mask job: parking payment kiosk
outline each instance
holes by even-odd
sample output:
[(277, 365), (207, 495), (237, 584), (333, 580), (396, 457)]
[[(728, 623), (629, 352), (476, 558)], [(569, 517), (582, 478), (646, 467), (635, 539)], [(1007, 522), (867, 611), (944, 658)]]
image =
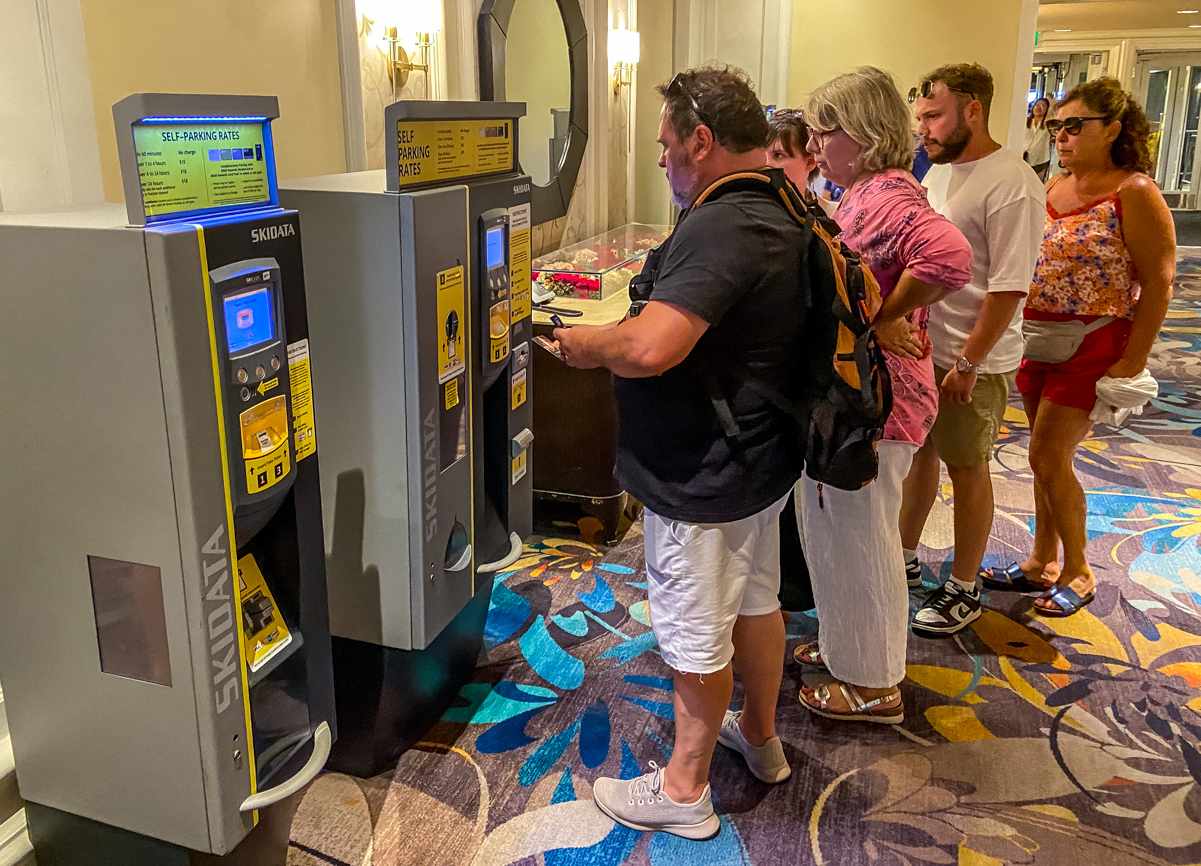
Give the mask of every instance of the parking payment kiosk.
[(438, 718), (476, 666), (494, 573), (515, 561), (532, 526), (531, 448), (531, 333), (529, 179), (517, 170), (517, 122), (525, 106), (501, 103), (401, 102), (386, 109), (387, 170), (288, 181), (280, 191), (285, 204), (303, 211), (317, 405), (322, 425), (323, 487), (329, 592), (341, 734), (330, 765), (360, 776), (372, 775), (386, 768)]
[(315, 416), (298, 214), (278, 206), (271, 132), (278, 101), (267, 97), (140, 94), (113, 106), (126, 204), (50, 215), (0, 215), (0, 245), (9, 305), (0, 320), (0, 393), (21, 411), (0, 412), (0, 436), (10, 454), (0, 478), (0, 532), (11, 574), (0, 611), (0, 661), (18, 777), (39, 864), (183, 864), (197, 852), (230, 853), (253, 830), (263, 809), (299, 791), (325, 764), (335, 733)]

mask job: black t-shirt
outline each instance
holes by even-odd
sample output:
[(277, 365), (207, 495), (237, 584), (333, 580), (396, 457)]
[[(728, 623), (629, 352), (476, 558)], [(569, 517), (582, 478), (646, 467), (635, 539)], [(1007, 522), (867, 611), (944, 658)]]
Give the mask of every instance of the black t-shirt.
[[(731, 192), (687, 212), (662, 250), (650, 300), (666, 302), (700, 316), (710, 325), (683, 363), (657, 377), (632, 379), (614, 377), (619, 419), (617, 477), (624, 487), (659, 516), (692, 523), (732, 522), (753, 515), (785, 496), (803, 469), (802, 429), (760, 391), (746, 384), (751, 376), (775, 392), (801, 402), (821, 372), (830, 367), (834, 330), (830, 317), (829, 338), (806, 342), (811, 298), (805, 271), (806, 235), (779, 203), (759, 192)], [(726, 437), (709, 393), (715, 382), (742, 431), (736, 442)]]

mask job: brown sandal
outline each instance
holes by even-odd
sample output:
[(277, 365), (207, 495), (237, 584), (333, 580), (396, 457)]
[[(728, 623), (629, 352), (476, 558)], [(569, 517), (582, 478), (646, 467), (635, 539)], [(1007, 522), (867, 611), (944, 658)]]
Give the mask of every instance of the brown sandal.
[[(836, 681), (829, 684), (823, 684), (814, 689), (802, 688), (798, 696), (799, 702), (807, 709), (815, 714), (825, 718), (841, 721), (856, 721), (892, 725), (901, 724), (904, 720), (904, 708), (899, 689), (895, 689), (888, 694), (871, 700), (865, 701), (853, 685)], [(837, 686), (850, 710), (841, 712), (830, 709), (832, 695), (831, 686)], [(814, 700), (809, 700), (806, 696), (806, 692), (811, 692)]]
[(803, 666), (808, 667), (822, 669), (826, 669), (826, 665), (821, 655), (819, 643), (815, 641), (811, 643), (798, 645), (794, 650), (793, 655), (794, 661)]

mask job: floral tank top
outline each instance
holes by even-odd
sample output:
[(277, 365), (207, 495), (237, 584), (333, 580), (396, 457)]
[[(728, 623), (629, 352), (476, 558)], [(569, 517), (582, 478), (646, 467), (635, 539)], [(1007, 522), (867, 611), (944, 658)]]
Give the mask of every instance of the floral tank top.
[(1122, 216), (1119, 196), (1117, 192), (1087, 206), (1061, 214), (1048, 202), (1044, 235), (1026, 307), (1027, 312), (1086, 317), (1112, 316), (1118, 318), (1133, 319), (1140, 293), (1133, 261), (1125, 242), (1121, 225)]

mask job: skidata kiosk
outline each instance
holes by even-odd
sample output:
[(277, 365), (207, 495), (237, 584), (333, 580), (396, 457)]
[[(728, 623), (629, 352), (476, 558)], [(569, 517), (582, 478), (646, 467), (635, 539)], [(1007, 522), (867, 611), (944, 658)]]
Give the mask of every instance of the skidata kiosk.
[(276, 98), (142, 94), (117, 102), (113, 111), (127, 205), (42, 215), (0, 215), (0, 261), (4, 261), (5, 311), (0, 317), (0, 390), (9, 409), (0, 414), (0, 438), (8, 455), (0, 472), (0, 541), (7, 556), (4, 604), (0, 605), (0, 664), (19, 783), (39, 864), (173, 864), (190, 862), (195, 852), (228, 853), (255, 827), (263, 808), (296, 792), (324, 766), (335, 732), (316, 438), (298, 214), (278, 207), (270, 123), (278, 114)]
[(387, 169), (285, 182), (283, 202), (303, 212), (318, 414), (322, 423), (323, 489), (330, 605), (341, 732), (330, 766), (365, 777), (380, 771), (434, 722), (476, 665), (494, 573), (516, 560), (532, 527), (531, 410), (530, 180), (517, 169), (517, 121), (525, 106), (490, 102), (401, 102), (386, 108)]

